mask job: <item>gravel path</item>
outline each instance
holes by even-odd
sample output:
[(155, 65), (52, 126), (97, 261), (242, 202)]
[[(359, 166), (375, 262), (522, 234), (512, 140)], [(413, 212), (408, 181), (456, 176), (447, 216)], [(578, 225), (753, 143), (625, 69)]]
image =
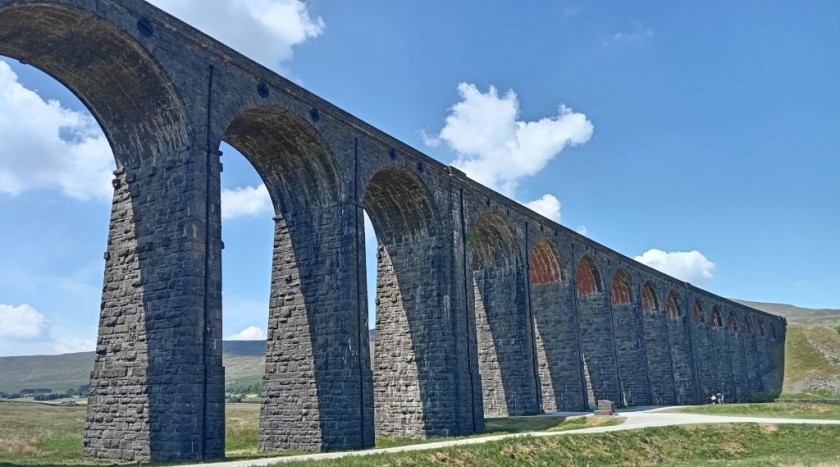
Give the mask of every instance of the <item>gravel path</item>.
[[(205, 464), (183, 465), (178, 467), (216, 466), (223, 467), (239, 467), (264, 466), (293, 461), (333, 459), (350, 456), (363, 456), (386, 453), (394, 453), (425, 450), (484, 443), (492, 441), (525, 436), (541, 437), (597, 433), (676, 425), (738, 423), (791, 424), (840, 425), (840, 420), (804, 419), (706, 415), (672, 412), (663, 412), (673, 407), (641, 408), (619, 411), (621, 416), (626, 419), (622, 425), (596, 427), (577, 430), (558, 432), (544, 431), (501, 435), (434, 442), (389, 448), (302, 455)], [(585, 415), (589, 413), (564, 413), (557, 416)]]

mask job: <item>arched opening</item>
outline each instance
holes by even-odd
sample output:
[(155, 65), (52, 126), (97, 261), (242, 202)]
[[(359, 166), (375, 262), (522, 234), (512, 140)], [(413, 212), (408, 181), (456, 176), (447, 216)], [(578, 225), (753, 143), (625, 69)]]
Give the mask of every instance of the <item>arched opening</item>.
[(701, 303), (699, 301), (695, 301), (693, 307), (692, 317), (693, 323), (697, 326), (705, 324), (705, 319), (704, 314)]
[(668, 296), (666, 304), (666, 315), (671, 319), (677, 319), (682, 317), (683, 313), (681, 308), (679, 304), (679, 297), (675, 291), (671, 291)]
[[(363, 238), (362, 208), (345, 204), (338, 164), (328, 144), (308, 121), (291, 110), (275, 106), (262, 106), (245, 110), (231, 119), (221, 138), (242, 154), (257, 171), (271, 199), (275, 217), (266, 347), (266, 369), (262, 383), (259, 443), (260, 450), (289, 449), (315, 451), (365, 447), (373, 445), (373, 409), (367, 329), (367, 314), (363, 312), (364, 283), (347, 279), (358, 277), (357, 266)], [(355, 229), (356, 242), (348, 241), (346, 233)]]
[(526, 271), (515, 230), (500, 213), (488, 213), (481, 216), (468, 233), (469, 252), (474, 285), (474, 305), (478, 351), (479, 371), (481, 376), (484, 410), (485, 416), (503, 416), (535, 413), (539, 411), (537, 372), (526, 291)]
[(600, 273), (592, 257), (587, 255), (582, 258), (577, 267), (576, 272), (576, 285), (577, 293), (581, 296), (588, 296), (602, 292), (602, 283), (600, 277)]
[(633, 301), (631, 281), (629, 274), (621, 268), (613, 276), (611, 284), (611, 300), (615, 350), (617, 360), (621, 391), (621, 399), (619, 403), (624, 406), (650, 404), (650, 392), (644, 354), (644, 338), (642, 330), (640, 310), (637, 303)]
[(711, 312), (710, 319), (711, 327), (716, 328), (722, 327), (723, 324), (720, 312), (717, 306), (714, 306)]
[(734, 386), (734, 392), (735, 400), (742, 402), (749, 402), (749, 387), (747, 371), (744, 354), (744, 350), (741, 340), (741, 324), (734, 312), (730, 311), (727, 315), (726, 322), (726, 329), (727, 353), (731, 363), (732, 375), (732, 382)]
[(726, 324), (726, 329), (729, 331), (733, 332), (737, 332), (739, 329), (739, 327), (737, 319), (734, 315), (735, 314), (730, 313), (728, 316)]
[(601, 400), (609, 400), (621, 405), (622, 400), (616, 355), (615, 356), (614, 334), (611, 309), (609, 299), (603, 291), (602, 277), (594, 257), (585, 254), (578, 263), (575, 276), (579, 319), (584, 377), (587, 382), (588, 401), (591, 407)]
[(392, 165), (379, 170), (368, 183), (363, 198), (364, 209), (370, 217), (377, 240), (375, 319), (376, 338), (373, 363), (374, 383), (375, 425), (377, 436), (389, 436), (405, 438), (422, 438), (432, 436), (450, 436), (469, 432), (472, 425), (452, 415), (461, 411), (457, 381), (452, 375), (458, 374), (455, 344), (453, 340), (452, 324), (442, 298), (446, 279), (442, 270), (444, 260), (437, 209), (431, 194), (419, 177), (404, 167)]
[[(202, 167), (186, 165), (193, 154), (191, 133), (180, 98), (153, 56), (129, 34), (100, 17), (95, 11), (42, 2), (18, 2), (0, 9), (0, 54), (34, 66), (65, 86), (85, 105), (105, 134), (116, 164), (108, 241), (95, 360), (91, 378), (84, 454), (108, 459), (165, 461), (221, 456), (224, 451), (224, 426), (215, 407), (223, 393), (207, 391), (204, 381), (211, 369), (202, 347), (216, 339), (198, 324), (205, 317), (207, 293), (200, 280), (207, 275), (204, 259), (207, 253), (201, 240), (181, 235), (184, 225), (197, 220), (194, 215), (204, 203), (179, 197), (189, 187), (186, 181), (200, 172)], [(190, 367), (189, 374), (179, 374), (178, 385), (195, 389), (190, 402), (173, 411), (170, 404), (173, 385), (165, 380), (167, 370)], [(172, 337), (172, 329), (179, 329), (183, 338), (197, 344), (186, 351)], [(182, 209), (167, 211), (169, 205), (177, 205)], [(71, 139), (80, 135), (62, 135)]]
[(577, 324), (573, 307), (571, 286), (567, 276), (568, 263), (562, 259), (554, 241), (548, 238), (543, 238), (532, 245), (530, 257), (530, 296), (534, 319), (536, 348), (541, 388), (543, 411), (548, 412), (574, 410), (579, 410), (583, 407), (580, 395), (583, 388), (583, 382), (581, 376)]
[(619, 270), (614, 274), (612, 282), (611, 292), (612, 306), (627, 305), (631, 304), (631, 293), (629, 275), (623, 270)]
[(692, 320), (694, 324), (694, 330), (693, 335), (695, 347), (695, 363), (697, 370), (698, 384), (700, 391), (701, 402), (710, 400), (711, 396), (719, 390), (717, 379), (717, 370), (715, 356), (715, 349), (713, 344), (709, 326), (706, 326), (708, 320), (702, 304), (699, 300), (695, 300), (692, 309)]
[(643, 326), (647, 367), (651, 396), (651, 402), (656, 405), (675, 404), (675, 390), (674, 375), (671, 360), (668, 329), (664, 313), (660, 306), (658, 295), (652, 281), (646, 281), (642, 288)]
[(659, 304), (656, 295), (655, 291), (651, 282), (646, 282), (643, 288), (642, 297), (642, 307), (643, 311), (646, 315), (655, 313), (659, 311)]
[(745, 317), (744, 317), (742, 321), (742, 325), (741, 329), (744, 335), (748, 336), (752, 334), (752, 327), (750, 324), (749, 318)]

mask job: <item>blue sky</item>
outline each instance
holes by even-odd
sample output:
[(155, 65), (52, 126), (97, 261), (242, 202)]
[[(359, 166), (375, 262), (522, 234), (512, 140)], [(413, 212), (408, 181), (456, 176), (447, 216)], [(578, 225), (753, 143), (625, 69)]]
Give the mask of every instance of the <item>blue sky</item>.
[[(840, 246), (839, 185), (840, 163), (840, 4), (833, 2), (530, 2), (420, 2), (312, 0), (155, 0), (157, 4), (357, 116), (442, 161), (471, 169), (471, 175), (525, 203), (537, 200), (540, 211), (610, 247), (724, 296), (813, 307), (840, 307)], [(62, 85), (32, 68), (5, 58), (0, 65), (0, 252), (0, 355), (51, 353), (91, 349), (95, 341), (109, 209), (108, 179), (113, 161), (95, 122)], [(225, 336), (260, 337), (266, 327), (272, 223), (259, 178), (242, 156), (225, 147), (224, 296)]]

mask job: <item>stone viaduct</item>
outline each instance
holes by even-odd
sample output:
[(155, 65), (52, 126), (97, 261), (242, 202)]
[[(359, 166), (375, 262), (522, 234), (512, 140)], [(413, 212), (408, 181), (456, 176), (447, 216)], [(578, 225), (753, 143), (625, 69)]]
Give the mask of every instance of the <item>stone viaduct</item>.
[[(624, 405), (701, 403), (720, 390), (729, 400), (746, 401), (778, 390), (767, 376), (781, 371), (785, 320), (747, 308), (641, 265), (521, 206), (380, 131), (141, 0), (0, 0), (0, 53), (39, 68), (63, 83), (85, 103), (106, 133), (117, 162), (95, 366), (92, 376), (84, 450), (89, 457), (159, 461), (216, 458), (224, 455), (224, 373), (222, 353), (220, 174), (222, 140), (239, 149), (256, 169), (270, 191), (276, 217), (267, 350), (259, 440), (261, 449), (341, 450), (371, 447), (376, 433), (412, 437), (467, 435), (483, 428), (484, 417), (583, 409), (602, 398)], [(363, 210), (371, 217), (379, 240), (375, 364), (369, 356)]]

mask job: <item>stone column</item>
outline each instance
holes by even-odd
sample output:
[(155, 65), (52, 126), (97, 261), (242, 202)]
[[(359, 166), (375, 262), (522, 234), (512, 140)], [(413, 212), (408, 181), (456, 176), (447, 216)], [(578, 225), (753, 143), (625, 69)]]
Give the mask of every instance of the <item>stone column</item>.
[(259, 443), (260, 450), (286, 449), (312, 451), (325, 451), (366, 448), (373, 445), (373, 403), (368, 382), (371, 378), (367, 314), (362, 305), (358, 264), (364, 254), (358, 233), (359, 211), (354, 204), (346, 202), (331, 206), (313, 206), (305, 212), (290, 212), (276, 218), (276, 223), (266, 359), (266, 372), (263, 380)]
[(204, 350), (210, 336), (218, 335), (221, 323), (217, 319), (219, 303), (208, 293), (209, 275), (213, 273), (213, 260), (207, 252), (219, 234), (214, 225), (207, 231), (207, 192), (208, 168), (205, 155), (199, 151), (175, 157), (165, 165), (125, 168), (116, 172), (106, 263), (99, 331), (94, 368), (92, 373), (84, 446), (85, 456), (120, 460), (165, 462), (223, 456), (224, 428), (222, 406), (217, 404), (223, 385), (222, 360), (208, 361)]

